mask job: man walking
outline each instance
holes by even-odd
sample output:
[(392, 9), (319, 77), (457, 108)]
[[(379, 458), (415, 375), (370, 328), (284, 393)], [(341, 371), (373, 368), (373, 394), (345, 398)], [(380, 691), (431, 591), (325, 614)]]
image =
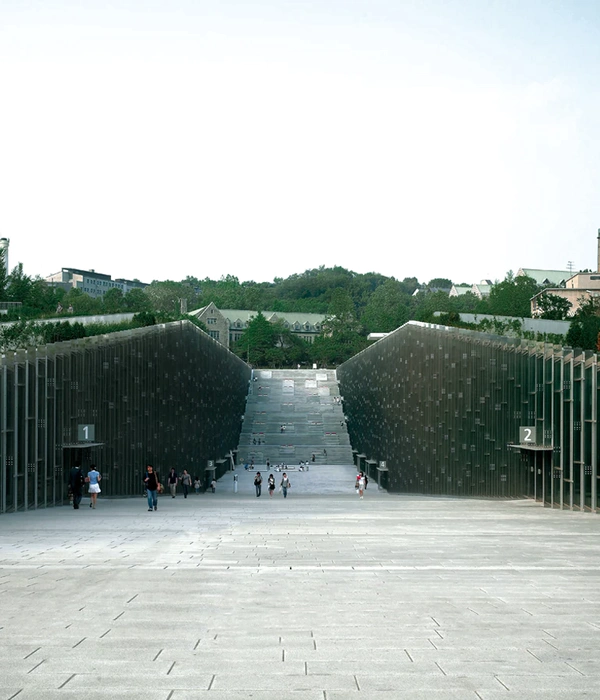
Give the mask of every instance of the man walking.
[(73, 497), (73, 509), (79, 509), (83, 493), (83, 487), (85, 482), (85, 478), (82, 471), (80, 463), (76, 462), (74, 466), (70, 469), (69, 484)]
[(159, 476), (155, 473), (152, 465), (148, 465), (144, 481), (147, 492), (148, 507), (148, 511), (157, 510), (157, 496), (160, 485)]
[(184, 469), (182, 474), (181, 481), (183, 489), (184, 498), (187, 498), (188, 491), (192, 485), (191, 475)]
[(262, 478), (260, 471), (259, 470), (256, 474), (254, 481), (255, 488), (256, 492), (256, 496), (259, 497), (261, 496), (261, 492)]
[(286, 473), (284, 471), (280, 485), (284, 498), (287, 498), (287, 494), (288, 490), (291, 486), (290, 481)]
[(178, 476), (174, 468), (172, 468), (169, 473), (168, 478), (168, 483), (170, 491), (172, 498), (176, 498), (176, 489), (178, 480)]

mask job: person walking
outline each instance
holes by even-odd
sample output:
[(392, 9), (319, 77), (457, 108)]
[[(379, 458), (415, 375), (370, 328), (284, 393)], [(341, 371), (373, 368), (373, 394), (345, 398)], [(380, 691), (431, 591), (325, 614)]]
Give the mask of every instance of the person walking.
[(273, 474), (269, 474), (268, 479), (268, 488), (269, 496), (272, 498), (275, 487), (275, 481), (274, 476)]
[(172, 498), (176, 498), (176, 490), (178, 479), (177, 472), (172, 467), (168, 475), (168, 479), (167, 479), (170, 491)]
[(160, 487), (159, 475), (155, 473), (152, 465), (148, 465), (144, 482), (147, 493), (148, 511), (157, 510), (157, 497)]
[(358, 490), (359, 498), (363, 499), (364, 492), (365, 486), (365, 476), (363, 472), (361, 471), (358, 476), (357, 482), (358, 486)]
[(187, 498), (188, 492), (192, 485), (191, 475), (184, 468), (181, 480), (182, 486), (183, 488), (184, 498)]
[(96, 470), (96, 466), (92, 464), (85, 480), (88, 484), (88, 491), (90, 494), (91, 501), (90, 502), (90, 507), (96, 509), (97, 494), (101, 492), (99, 484), (101, 477), (100, 473)]
[(256, 492), (256, 497), (260, 497), (261, 495), (262, 481), (262, 477), (260, 471), (258, 471), (254, 479), (254, 484)]
[(212, 493), (215, 493), (216, 491), (217, 482), (215, 478), (214, 477), (211, 481), (211, 489)]
[(73, 509), (79, 509), (82, 498), (85, 480), (79, 461), (70, 469), (69, 484), (73, 497)]
[(291, 488), (291, 484), (289, 478), (288, 478), (286, 473), (284, 472), (282, 476), (282, 479), (280, 485), (284, 498), (287, 498), (287, 493), (289, 488)]
[(196, 494), (199, 494), (200, 492), (200, 488), (201, 486), (200, 481), (197, 476), (194, 481), (194, 487)]

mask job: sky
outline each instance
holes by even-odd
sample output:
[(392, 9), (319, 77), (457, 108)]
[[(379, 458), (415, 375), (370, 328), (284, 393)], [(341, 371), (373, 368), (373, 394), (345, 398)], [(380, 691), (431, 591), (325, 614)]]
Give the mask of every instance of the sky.
[(243, 281), (267, 282), (321, 266), (341, 266), (359, 273), (376, 272), (397, 278), (416, 277), (421, 283), (440, 276), (458, 283), (500, 280), (520, 267), (569, 270), (596, 269), (600, 204), (600, 4), (595, 0), (126, 0), (111, 4), (93, 0), (0, 0), (0, 237), (10, 238), (9, 267), (21, 262), (27, 275), (44, 277), (69, 266), (145, 282), (234, 275)]

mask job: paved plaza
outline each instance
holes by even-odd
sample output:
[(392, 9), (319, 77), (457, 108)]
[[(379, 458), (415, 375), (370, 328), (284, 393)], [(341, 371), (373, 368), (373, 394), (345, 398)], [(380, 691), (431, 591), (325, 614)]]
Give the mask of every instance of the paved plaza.
[(254, 495), (251, 472), (239, 471), (239, 492), (234, 495), (232, 473), (222, 478), (215, 494), (160, 496), (158, 512), (148, 512), (145, 498), (101, 500), (93, 511), (85, 498), (79, 511), (66, 507), (0, 516), (0, 700), (53, 700), (75, 698), (143, 698), (147, 700), (348, 700), (503, 700), (600, 698), (600, 519), (595, 515), (549, 510), (529, 501), (478, 500), (386, 494), (371, 483), (362, 502), (355, 494), (353, 468), (320, 466), (303, 473), (292, 471), (290, 497)]

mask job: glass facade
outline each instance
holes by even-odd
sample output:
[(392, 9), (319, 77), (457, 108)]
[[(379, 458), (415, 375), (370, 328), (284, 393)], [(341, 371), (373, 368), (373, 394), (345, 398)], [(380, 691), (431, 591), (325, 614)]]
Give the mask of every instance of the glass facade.
[(188, 321), (184, 321), (23, 350), (0, 357), (0, 513), (65, 503), (68, 473), (75, 461), (81, 461), (84, 471), (94, 462), (102, 474), (102, 493), (112, 496), (136, 495), (142, 493), (142, 471), (151, 462), (162, 476), (173, 466), (179, 472), (185, 469), (205, 481), (209, 460), (217, 477), (228, 468), (227, 455), (237, 448), (251, 370), (246, 364)]
[(596, 353), (415, 322), (410, 322), (341, 365), (337, 371), (356, 462), (389, 491), (485, 497), (532, 497), (553, 507), (597, 511), (600, 507), (598, 500), (598, 365)]

